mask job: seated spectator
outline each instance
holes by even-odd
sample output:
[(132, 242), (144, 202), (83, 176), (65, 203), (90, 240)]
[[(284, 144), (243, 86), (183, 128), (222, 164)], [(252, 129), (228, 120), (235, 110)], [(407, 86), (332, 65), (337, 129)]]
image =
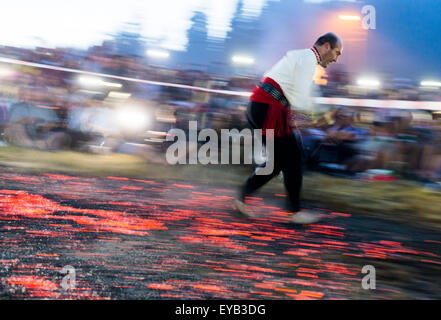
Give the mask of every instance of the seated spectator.
[(355, 144), (361, 137), (364, 133), (362, 130), (354, 126), (354, 113), (346, 108), (342, 107), (331, 112), (328, 121), (319, 121), (316, 128), (309, 128), (305, 140), (309, 153), (309, 160), (314, 166), (321, 162), (329, 162), (333, 163), (344, 164), (357, 154)]

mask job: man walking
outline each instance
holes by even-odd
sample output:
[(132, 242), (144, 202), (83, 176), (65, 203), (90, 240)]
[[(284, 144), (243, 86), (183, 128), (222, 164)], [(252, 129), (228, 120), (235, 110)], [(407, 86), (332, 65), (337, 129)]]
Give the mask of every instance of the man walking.
[(266, 164), (260, 165), (248, 179), (242, 188), (238, 199), (234, 201), (236, 207), (239, 212), (250, 217), (254, 217), (253, 213), (248, 210), (244, 200), (282, 171), (285, 185), (288, 195), (290, 209), (294, 214), (290, 221), (297, 223), (307, 224), (317, 222), (320, 214), (311, 210), (300, 210), (300, 195), (303, 175), (302, 168), (302, 146), (299, 140), (300, 136), (296, 136), (295, 124), (291, 119), (291, 108), (294, 110), (307, 108), (309, 104), (309, 93), (317, 63), (325, 68), (331, 63), (337, 61), (342, 52), (342, 42), (338, 36), (333, 33), (327, 33), (317, 39), (310, 49), (288, 51), (285, 56), (266, 73), (262, 81), (253, 91), (247, 111), (247, 117), (250, 124), (254, 129), (262, 129), (262, 134), (266, 136), (266, 130), (272, 129), (274, 133), (274, 153), (266, 156), (273, 157), (274, 169), (272, 173), (268, 175), (259, 174), (260, 169), (266, 167)]

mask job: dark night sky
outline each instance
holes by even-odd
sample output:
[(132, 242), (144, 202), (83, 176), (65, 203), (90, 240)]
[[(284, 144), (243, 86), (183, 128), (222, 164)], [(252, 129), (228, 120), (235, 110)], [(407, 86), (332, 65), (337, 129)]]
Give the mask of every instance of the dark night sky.
[[(373, 0), (372, 3), (376, 8), (377, 14), (377, 28), (376, 32), (385, 40), (390, 42), (397, 50), (396, 55), (391, 53), (387, 59), (378, 59), (378, 67), (382, 68), (386, 68), (388, 63), (392, 65), (390, 67), (394, 72), (412, 75), (417, 78), (430, 76), (439, 78), (441, 75), (441, 67), (439, 59), (441, 52), (441, 0)], [(372, 46), (373, 54), (377, 48), (374, 42)]]
[[(258, 55), (262, 62), (261, 69), (265, 69), (275, 61), (287, 50), (309, 46), (316, 36), (328, 30), (323, 29), (327, 22), (322, 19), (332, 13), (343, 12), (349, 10), (359, 12), (364, 5), (373, 5), (376, 10), (376, 30), (368, 30), (368, 40), (364, 59), (357, 60), (357, 56), (345, 57), (350, 59), (350, 63), (345, 64), (346, 70), (358, 73), (386, 73), (391, 76), (412, 78), (418, 81), (425, 78), (441, 79), (441, 66), (438, 58), (441, 53), (441, 0), (374, 0), (353, 2), (333, 1), (321, 3), (305, 3), (304, 1), (282, 0), (278, 2), (269, 3), (260, 20), (262, 36), (262, 41)], [(349, 55), (350, 51), (343, 53)]]

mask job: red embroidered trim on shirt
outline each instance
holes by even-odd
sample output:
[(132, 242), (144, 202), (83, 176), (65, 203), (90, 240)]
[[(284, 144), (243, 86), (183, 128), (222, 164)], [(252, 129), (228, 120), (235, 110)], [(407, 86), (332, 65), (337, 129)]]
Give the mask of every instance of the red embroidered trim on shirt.
[(317, 61), (317, 63), (320, 63), (322, 60), (321, 56), (317, 49), (314, 46), (310, 48), (312, 50), (316, 57)]

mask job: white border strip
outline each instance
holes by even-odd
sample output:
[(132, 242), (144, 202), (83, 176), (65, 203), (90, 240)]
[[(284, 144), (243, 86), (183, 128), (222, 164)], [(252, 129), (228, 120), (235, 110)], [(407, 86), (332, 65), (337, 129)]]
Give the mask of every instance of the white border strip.
[[(418, 101), (396, 100), (357, 99), (344, 98), (338, 97), (316, 97), (312, 99), (314, 103), (321, 104), (358, 107), (386, 108), (399, 109), (424, 110), (437, 111), (441, 111), (441, 101)], [(2, 57), (0, 57), (0, 62), (34, 67), (74, 73), (83, 74), (101, 77), (155, 85), (173, 87), (211, 93), (216, 93), (236, 96), (249, 97), (251, 93), (247, 92), (224, 90), (218, 90), (194, 86), (170, 83), (125, 77), (100, 73), (68, 68), (54, 66), (36, 63), (13, 59)]]
[(240, 96), (248, 97), (252, 94), (250, 92), (246, 92), (223, 90), (216, 90), (207, 88), (178, 84), (147, 80), (125, 77), (107, 74), (100, 73), (81, 70), (62, 67), (48, 65), (36, 63), (13, 59), (2, 57), (0, 57), (0, 62), (12, 64), (28, 66), (47, 69), (88, 75), (101, 77), (121, 80), (149, 84), (163, 86), (182, 88), (187, 89), (206, 92)]
[(419, 101), (397, 100), (386, 100), (364, 99), (354, 99), (334, 97), (330, 98), (322, 97), (317, 97), (312, 100), (318, 104), (338, 105), (343, 106), (365, 107), (378, 108), (403, 109), (420, 110), (441, 111), (441, 101)]

